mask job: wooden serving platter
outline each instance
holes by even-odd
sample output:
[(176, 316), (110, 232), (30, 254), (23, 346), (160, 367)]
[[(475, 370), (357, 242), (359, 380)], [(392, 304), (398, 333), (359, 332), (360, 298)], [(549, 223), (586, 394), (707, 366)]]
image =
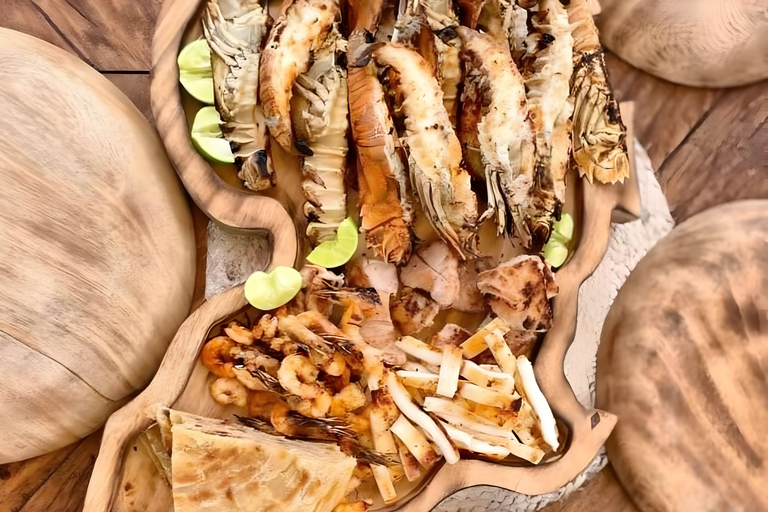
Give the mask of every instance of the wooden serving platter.
[(8, 29), (0, 29), (0, 272), (2, 283), (0, 294), (0, 374), (0, 464), (33, 457), (70, 444), (99, 428), (110, 414), (150, 381), (173, 335), (189, 313), (195, 276), (195, 243), (189, 207), (157, 135), (142, 114), (119, 89), (77, 57), (42, 40)]
[(764, 466), (768, 455), (768, 436), (764, 433), (768, 417), (768, 321), (768, 201), (740, 201), (713, 208), (682, 223), (646, 255), (623, 286), (607, 318), (598, 355), (597, 380), (597, 404), (619, 416), (619, 424), (607, 444), (609, 457), (622, 483), (641, 511), (666, 512), (693, 510), (718, 510), (749, 511), (768, 510), (768, 472)]

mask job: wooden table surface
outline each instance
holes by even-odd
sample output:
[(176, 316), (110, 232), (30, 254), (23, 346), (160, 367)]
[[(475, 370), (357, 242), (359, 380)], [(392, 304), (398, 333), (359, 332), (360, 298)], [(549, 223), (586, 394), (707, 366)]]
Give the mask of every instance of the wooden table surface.
[[(768, 146), (768, 81), (727, 90), (689, 88), (665, 82), (635, 69), (614, 56), (608, 55), (608, 66), (619, 101), (635, 100), (634, 132), (647, 150), (674, 217), (679, 222), (714, 205), (739, 199), (768, 197), (768, 168), (765, 151)], [(162, 0), (0, 0), (0, 25), (34, 35), (72, 52), (101, 72), (121, 89), (150, 120), (149, 77), (151, 37)], [(82, 441), (49, 454), (22, 462), (0, 465), (0, 512), (81, 511), (88, 480), (98, 451), (101, 432), (97, 432)], [(587, 511), (629, 512), (637, 510), (609, 466), (583, 487), (564, 500), (546, 508), (546, 512)], [(194, 206), (198, 253), (197, 305), (202, 299), (206, 245), (206, 219)]]

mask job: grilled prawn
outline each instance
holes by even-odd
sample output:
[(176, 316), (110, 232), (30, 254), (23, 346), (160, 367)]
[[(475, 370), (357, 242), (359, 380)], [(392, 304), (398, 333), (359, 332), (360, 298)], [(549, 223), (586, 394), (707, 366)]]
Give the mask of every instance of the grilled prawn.
[[(486, 183), (488, 207), (482, 218), (495, 217), (499, 233), (505, 232), (515, 232), (526, 248), (534, 247), (543, 235), (538, 232), (539, 218), (546, 214), (537, 203), (534, 193), (535, 179), (535, 147), (534, 132), (528, 109), (523, 79), (511, 58), (505, 42), (465, 27), (459, 27), (459, 33), (464, 42), (465, 89), (463, 95), (463, 106), (472, 105), (477, 116), (470, 121), (476, 122), (477, 138)], [(463, 111), (460, 124), (464, 133), (472, 129), (466, 122)], [(507, 225), (508, 216), (512, 219), (513, 225)]]
[(248, 188), (258, 191), (274, 186), (275, 180), (271, 157), (268, 148), (267, 126), (261, 106), (257, 104), (260, 54), (272, 20), (257, 0), (209, 0), (203, 16), (203, 31), (210, 48), (216, 105), (222, 120), (222, 131), (225, 138), (229, 141), (240, 170), (238, 174)]
[(629, 164), (626, 141), (626, 128), (622, 122), (618, 105), (613, 96), (597, 31), (587, 0), (571, 0), (567, 7), (567, 12), (574, 41), (573, 56), (574, 71), (571, 83), (571, 94), (574, 100), (573, 127), (573, 154), (581, 175), (586, 177), (591, 181), (596, 180), (603, 183), (615, 183), (629, 176)]
[[(294, 153), (294, 135), (290, 112), (290, 101), (296, 79), (310, 69), (312, 52), (322, 46), (328, 34), (340, 17), (338, 0), (285, 0), (281, 9), (281, 14), (270, 32), (266, 46), (262, 53), (259, 75), (260, 83), (259, 94), (263, 107), (270, 133), (286, 151)], [(300, 145), (296, 148), (305, 155), (307, 150)]]
[(470, 175), (461, 165), (461, 146), (457, 138), (442, 100), (443, 93), (427, 62), (414, 50), (398, 43), (389, 43), (375, 50), (372, 55), (376, 63), (386, 71), (388, 85), (395, 93), (396, 108), (404, 114), (404, 139), (409, 151), (409, 164), (411, 181), (428, 219), (439, 235), (464, 258), (467, 252), (475, 252), (476, 241), (477, 199), (471, 188)]
[[(357, 63), (355, 55), (363, 48), (367, 34), (374, 35), (379, 16), (365, 16), (361, 13), (356, 15), (359, 24), (351, 36), (348, 58), (349, 108), (352, 137), (357, 149), (359, 205), (367, 246), (387, 262), (401, 264), (407, 261), (411, 253), (411, 228), (413, 221), (413, 211), (407, 195), (407, 171), (401, 159), (396, 131), (385, 100), (384, 91), (377, 77), (375, 65), (364, 58)], [(375, 5), (368, 4), (361, 9), (376, 9)], [(382, 3), (378, 3), (379, 15)]]
[(291, 116), (297, 146), (302, 153), (302, 168), (304, 176), (302, 187), (307, 200), (304, 205), (304, 213), (310, 221), (307, 228), (307, 233), (313, 245), (334, 235), (338, 226), (346, 216), (346, 192), (344, 180), (347, 162), (348, 144), (346, 137), (348, 127), (347, 72), (338, 62), (348, 47), (335, 24), (312, 53), (312, 65), (307, 72), (298, 76), (294, 88), (295, 97), (292, 103)]
[(526, 40), (527, 53), (522, 59), (522, 72), (525, 82), (528, 105), (535, 132), (537, 149), (536, 180), (534, 193), (537, 203), (550, 215), (535, 220), (541, 224), (533, 230), (541, 233), (541, 244), (548, 239), (553, 216), (565, 200), (565, 181), (570, 159), (570, 118), (573, 110), (569, 84), (573, 69), (572, 57), (573, 45), (567, 14), (559, 0), (540, 0), (538, 11), (531, 18), (534, 31)]

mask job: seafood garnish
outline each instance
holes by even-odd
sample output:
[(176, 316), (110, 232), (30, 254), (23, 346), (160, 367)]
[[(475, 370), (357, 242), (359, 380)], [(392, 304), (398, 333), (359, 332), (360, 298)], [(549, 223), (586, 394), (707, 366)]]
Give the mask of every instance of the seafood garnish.
[[(357, 18), (363, 26), (357, 27), (351, 36), (348, 63), (349, 106), (352, 137), (355, 143), (357, 152), (359, 207), (361, 218), (361, 226), (365, 233), (367, 247), (386, 261), (398, 265), (406, 262), (411, 253), (411, 229), (413, 222), (413, 209), (407, 194), (407, 171), (400, 155), (399, 141), (385, 101), (384, 91), (377, 77), (375, 66), (370, 62), (356, 62), (353, 56), (361, 49), (368, 34), (375, 33), (378, 15), (372, 20), (359, 14)], [(371, 5), (363, 9), (373, 9)]]
[(590, 8), (586, 0), (572, 0), (566, 7), (574, 42), (573, 55), (574, 71), (571, 83), (571, 94), (574, 100), (573, 129), (573, 155), (581, 176), (586, 176), (590, 182), (613, 183), (624, 180), (629, 174), (629, 161), (627, 151), (626, 128), (622, 122), (620, 112), (609, 82), (604, 56)]
[(539, 11), (530, 18), (535, 31), (526, 39), (528, 52), (522, 59), (521, 69), (526, 86), (528, 105), (536, 136), (537, 157), (534, 195), (538, 204), (549, 215), (535, 220), (541, 223), (533, 231), (541, 234), (540, 238), (543, 244), (549, 237), (554, 216), (559, 214), (559, 210), (565, 199), (565, 180), (570, 160), (570, 119), (573, 109), (570, 99), (569, 81), (573, 71), (572, 53), (573, 43), (565, 10), (559, 0), (540, 0)]
[(211, 60), (216, 106), (222, 120), (222, 133), (229, 142), (239, 168), (238, 176), (248, 188), (258, 192), (275, 185), (275, 176), (269, 148), (266, 120), (261, 106), (257, 104), (260, 53), (266, 40), (267, 32), (272, 20), (257, 0), (208, 0), (202, 20), (204, 35), (211, 49)]
[(295, 96), (291, 108), (296, 145), (302, 154), (302, 169), (304, 176), (302, 187), (307, 200), (304, 204), (304, 214), (310, 221), (307, 227), (307, 234), (313, 246), (334, 236), (339, 225), (346, 218), (346, 190), (344, 180), (348, 147), (346, 136), (348, 125), (347, 72), (338, 62), (348, 48), (335, 23), (312, 52), (312, 65), (308, 71), (298, 76), (294, 88)]
[(293, 153), (307, 149), (299, 147), (294, 148), (295, 141), (290, 113), (290, 103), (296, 78), (310, 69), (312, 51), (321, 46), (334, 24), (340, 17), (340, 10), (337, 0), (285, 0), (281, 9), (281, 14), (270, 32), (267, 44), (262, 53), (259, 74), (259, 96), (262, 103), (270, 133), (286, 151)]
[(405, 116), (404, 141), (409, 151), (409, 165), (412, 184), (417, 193), (427, 218), (440, 236), (465, 259), (466, 253), (476, 253), (477, 198), (471, 188), (470, 175), (461, 165), (461, 146), (457, 138), (442, 100), (443, 93), (428, 64), (415, 50), (398, 43), (388, 43), (375, 50), (372, 55), (378, 65), (388, 69), (388, 86), (395, 90), (397, 107)]
[[(525, 247), (530, 249), (545, 242), (549, 232), (537, 233), (540, 218), (547, 215), (537, 204), (534, 196), (535, 176), (535, 147), (533, 127), (529, 114), (522, 77), (511, 58), (506, 44), (490, 35), (486, 35), (465, 27), (459, 27), (459, 33), (464, 41), (465, 49), (463, 56), (466, 76), (463, 100), (465, 104), (481, 104), (477, 135), (486, 183), (488, 207), (481, 220), (494, 216), (499, 234), (504, 232), (515, 233)], [(462, 132), (472, 130), (461, 119)], [(512, 220), (512, 225), (507, 225), (508, 214)]]

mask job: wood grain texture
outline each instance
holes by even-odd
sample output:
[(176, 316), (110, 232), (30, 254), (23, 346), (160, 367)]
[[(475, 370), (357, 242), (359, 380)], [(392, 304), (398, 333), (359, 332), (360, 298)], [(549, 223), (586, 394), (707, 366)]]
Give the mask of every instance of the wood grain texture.
[(0, 29), (0, 83), (0, 108), (4, 114), (0, 120), (0, 173), (3, 185), (0, 189), (0, 273), (3, 277), (0, 345), (15, 358), (1, 360), (0, 369), (5, 377), (0, 392), (0, 462), (15, 461), (59, 448), (95, 430), (129, 395), (149, 381), (173, 333), (189, 311), (194, 274), (194, 243), (191, 220), (180, 186), (163, 154), (161, 143), (141, 114), (113, 85), (73, 55), (37, 39), (8, 29)]
[(768, 438), (765, 434), (768, 413), (768, 200), (737, 202), (713, 208), (682, 223), (646, 255), (623, 286), (607, 318), (598, 355), (597, 403), (620, 416), (616, 431), (607, 444), (608, 453), (620, 480), (642, 511), (663, 512), (695, 510), (768, 511), (768, 473), (764, 467), (768, 456)]
[(606, 52), (606, 61), (615, 95), (619, 102), (633, 101), (636, 105), (633, 126), (635, 135), (647, 151), (654, 169), (658, 169), (674, 149), (683, 142), (691, 130), (695, 128), (700, 120), (713, 106), (723, 92), (719, 90), (709, 89), (700, 89), (671, 83), (660, 79), (633, 67), (610, 52)]
[(682, 220), (713, 206), (734, 200), (768, 198), (768, 92), (768, 80), (759, 83), (727, 91), (686, 138), (685, 143), (678, 147), (662, 165), (658, 171), (659, 181), (669, 201), (672, 214), (678, 220)]
[(154, 118), (152, 114), (149, 90), (150, 90), (150, 78), (149, 73), (123, 73), (118, 72), (104, 74), (105, 77), (124, 93), (145, 117), (154, 128)]
[(639, 512), (627, 493), (618, 481), (616, 474), (609, 464), (589, 481), (583, 487), (560, 500), (544, 507), (538, 512)]
[(665, 0), (599, 0), (603, 11), (597, 20), (602, 43), (632, 65), (671, 82), (702, 87), (731, 87), (750, 83), (768, 78), (768, 4), (763, 0), (679, 0), (672, 2)]
[[(231, 185), (221, 178), (192, 145), (187, 115), (183, 105), (177, 60), (177, 56), (191, 20), (197, 15), (202, 0), (171, 0), (164, 3), (157, 25), (153, 41), (151, 95), (154, 117), (169, 156), (188, 192), (198, 206), (211, 218), (227, 228), (238, 231), (267, 231), (272, 238), (273, 248), (272, 266), (280, 265), (293, 266), (299, 254), (299, 238), (294, 220), (299, 218), (297, 204), (285, 198), (295, 197), (300, 183), (298, 165), (294, 162), (292, 174), (285, 170), (292, 165), (273, 152), (278, 175), (279, 189), (276, 193), (282, 202), (264, 194), (256, 194)], [(295, 176), (290, 180), (285, 179), (287, 175)]]
[(150, 45), (153, 28), (162, 0), (143, 0), (139, 2), (128, 2), (121, 0), (3, 0), (0, 26), (24, 32), (49, 42), (72, 53), (100, 71), (148, 71), (150, 63)]

